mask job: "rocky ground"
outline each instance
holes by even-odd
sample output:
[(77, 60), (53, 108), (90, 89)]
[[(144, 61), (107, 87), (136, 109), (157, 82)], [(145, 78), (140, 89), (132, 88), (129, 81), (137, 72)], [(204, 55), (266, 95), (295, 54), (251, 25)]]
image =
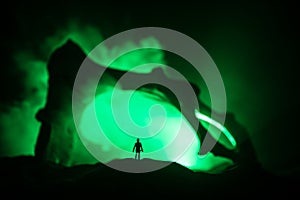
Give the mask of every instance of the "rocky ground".
[[(195, 173), (175, 163), (170, 164), (166, 167), (156, 171), (145, 173), (129, 173), (118, 171), (100, 163), (93, 165), (80, 165), (72, 167), (65, 167), (51, 163), (45, 162), (37, 162), (34, 157), (28, 156), (13, 157), (1, 158), (1, 186), (2, 194), (7, 193), (10, 197), (17, 196), (44, 197), (86, 197), (91, 196), (99, 198), (113, 198), (117, 196), (145, 198), (154, 197), (194, 197), (201, 198), (205, 197), (210, 198), (242, 198), (251, 197), (256, 198), (265, 197), (282, 196), (286, 198), (291, 197), (296, 194), (300, 184), (298, 178), (277, 176), (270, 173), (257, 166), (238, 166), (221, 174), (217, 174)], [(140, 163), (155, 162), (151, 160), (141, 160)], [(117, 160), (121, 164), (126, 160)]]

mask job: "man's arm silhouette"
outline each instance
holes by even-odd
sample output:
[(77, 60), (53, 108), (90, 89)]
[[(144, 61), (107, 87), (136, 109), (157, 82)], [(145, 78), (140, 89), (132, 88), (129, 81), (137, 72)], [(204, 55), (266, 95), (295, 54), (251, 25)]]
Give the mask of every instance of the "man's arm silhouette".
[(140, 145), (140, 148), (143, 153), (143, 148), (141, 143)]
[(136, 143), (133, 148), (133, 153), (136, 147)]

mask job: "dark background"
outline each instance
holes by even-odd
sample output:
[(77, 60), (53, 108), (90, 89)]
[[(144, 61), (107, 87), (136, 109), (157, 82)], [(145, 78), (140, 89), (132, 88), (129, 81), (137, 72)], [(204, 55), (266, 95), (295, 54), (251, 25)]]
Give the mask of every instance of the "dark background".
[(191, 37), (204, 47), (218, 66), (224, 81), (227, 93), (228, 102), (228, 109), (248, 131), (259, 161), (267, 171), (284, 176), (299, 177), (299, 157), (298, 142), (300, 138), (298, 127), (299, 101), (298, 74), (297, 69), (299, 65), (298, 52), (299, 43), (298, 32), (299, 21), (295, 5), (289, 4), (253, 2), (248, 4), (232, 3), (167, 3), (144, 1), (129, 4), (114, 2), (104, 2), (90, 3), (86, 1), (55, 1), (47, 2), (43, 1), (35, 2), (25, 1), (27, 2), (15, 2), (2, 7), (1, 19), (2, 33), (3, 38), (2, 42), (1, 89), (1, 112), (5, 114), (5, 110), (24, 100), (28, 94), (23, 92), (25, 81), (22, 73), (27, 69), (15, 69), (12, 61), (16, 50), (25, 49), (30, 49), (38, 56), (44, 56), (39, 50), (40, 41), (61, 29), (72, 20), (90, 24), (100, 29), (103, 37), (107, 38), (115, 34), (132, 28), (152, 26), (174, 29)]

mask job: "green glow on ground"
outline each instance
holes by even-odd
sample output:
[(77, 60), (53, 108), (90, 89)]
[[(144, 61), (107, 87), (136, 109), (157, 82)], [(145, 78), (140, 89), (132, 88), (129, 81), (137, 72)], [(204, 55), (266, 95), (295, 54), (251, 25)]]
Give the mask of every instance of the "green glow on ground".
[[(106, 162), (118, 158), (133, 158), (132, 148), (137, 136), (141, 138), (145, 152), (140, 157), (166, 161), (174, 161), (195, 171), (209, 171), (220, 166), (224, 167), (231, 163), (230, 159), (215, 157), (211, 152), (201, 158), (198, 154), (200, 149), (200, 141), (195, 131), (178, 110), (172, 105), (143, 92), (135, 92), (129, 111), (136, 126), (122, 125), (128, 134), (124, 133), (114, 121), (110, 104), (111, 89), (97, 96), (95, 102), (90, 103), (83, 113), (81, 127), (84, 137), (98, 148), (101, 161)], [(47, 61), (55, 49), (63, 45), (67, 39), (71, 39), (81, 47), (86, 55), (103, 40), (101, 33), (97, 28), (88, 25), (82, 26), (72, 24), (64, 30), (59, 30), (56, 35), (46, 38), (41, 44), (41, 55), (34, 55), (33, 51), (29, 49), (16, 52), (15, 57), (16, 65), (27, 73), (24, 82), (26, 89), (24, 104), (28, 106), (28, 109), (23, 109), (13, 114), (24, 113), (29, 116), (22, 119), (33, 119), (15, 128), (16, 130), (1, 127), (1, 130), (8, 129), (7, 133), (3, 132), (3, 137), (12, 136), (8, 143), (2, 145), (4, 155), (33, 155), (39, 124), (34, 117), (36, 111), (45, 104), (47, 89), (48, 74), (46, 70)], [(67, 107), (51, 113), (54, 120), (49, 122), (53, 125), (52, 137), (47, 151), (54, 153), (47, 159), (69, 166), (77, 164), (93, 163), (95, 161), (82, 145), (78, 138), (72, 122), (72, 114)], [(129, 70), (133, 67), (147, 63), (157, 63), (166, 64), (163, 51), (147, 49), (132, 52), (122, 56), (115, 60), (110, 67), (121, 70)], [(155, 38), (148, 36), (137, 41), (133, 39), (119, 46), (101, 49), (101, 60), (109, 60), (114, 55), (133, 47), (140, 48), (147, 46), (160, 47), (159, 43)], [(122, 104), (122, 96), (129, 95), (128, 91), (119, 91), (119, 98), (120, 102), (116, 108), (121, 118), (127, 116), (122, 116), (124, 109), (127, 109), (127, 105)], [(91, 108), (96, 105), (98, 121), (90, 121)], [(143, 68), (143, 71), (134, 71), (140, 73), (151, 73), (151, 68)], [(121, 155), (119, 151), (111, 151), (116, 146), (123, 151)], [(43, 86), (32, 91), (32, 86)], [(65, 99), (66, 103), (71, 105), (71, 99)], [(164, 110), (152, 106), (159, 104)], [(103, 131), (97, 129), (99, 122)], [(37, 96), (28, 92), (37, 91)], [(13, 121), (11, 116), (7, 115), (8, 120)], [(69, 91), (73, 88), (63, 88)], [(20, 121), (15, 118), (16, 124)], [(176, 137), (179, 131), (180, 138)], [(92, 59), (97, 62), (97, 58)]]
[[(185, 122), (187, 131), (193, 131), (181, 114), (175, 107), (168, 103), (155, 99), (155, 97), (140, 91), (134, 93), (131, 98), (129, 108), (123, 100), (128, 97), (131, 93), (130, 91), (125, 91), (119, 90), (115, 104), (118, 107), (111, 108), (111, 100), (112, 90), (110, 90), (105, 93), (99, 95), (95, 98), (95, 102), (90, 104), (83, 113), (82, 118), (81, 129), (87, 140), (93, 143), (97, 143), (100, 148), (108, 150), (110, 149), (109, 145), (114, 145), (123, 150), (124, 155), (113, 155), (113, 154), (106, 158), (109, 161), (120, 156), (124, 158), (128, 157), (132, 157), (132, 146), (137, 138), (139, 138), (145, 147), (143, 156), (146, 157), (161, 160), (169, 160), (173, 155), (163, 154), (158, 155), (155, 152), (160, 150), (172, 142), (175, 138), (179, 129), (180, 129), (181, 119)], [(94, 104), (96, 109), (98, 121), (90, 121)], [(132, 119), (128, 119), (127, 114), (128, 110)], [(163, 106), (163, 111), (159, 106), (159, 105)], [(100, 124), (101, 130), (97, 129)], [(103, 143), (104, 138), (107, 143)], [(115, 121), (116, 117), (118, 121)], [(119, 116), (114, 116), (114, 114)]]
[[(135, 91), (130, 100), (129, 110), (128, 105), (122, 101), (130, 95), (132, 91), (117, 90), (118, 94), (113, 109), (111, 106), (111, 100), (112, 90), (108, 91), (97, 96), (94, 101), (86, 108), (82, 116), (80, 127), (80, 131), (83, 136), (97, 152), (94, 156), (102, 162), (105, 163), (114, 159), (133, 158), (132, 147), (138, 137), (139, 137), (145, 151), (141, 154), (141, 158), (147, 158), (164, 161), (174, 161), (194, 171), (204, 171), (208, 172), (219, 167), (225, 167), (233, 163), (231, 160), (223, 157), (217, 157), (210, 153), (202, 157), (198, 155), (200, 148), (200, 141), (195, 131), (177, 108), (170, 104), (159, 99), (154, 94), (152, 97), (142, 91)], [(93, 121), (91, 117), (94, 113), (94, 105), (96, 110), (97, 120)], [(126, 116), (129, 111), (131, 119)], [(124, 119), (121, 121), (117, 120)]]

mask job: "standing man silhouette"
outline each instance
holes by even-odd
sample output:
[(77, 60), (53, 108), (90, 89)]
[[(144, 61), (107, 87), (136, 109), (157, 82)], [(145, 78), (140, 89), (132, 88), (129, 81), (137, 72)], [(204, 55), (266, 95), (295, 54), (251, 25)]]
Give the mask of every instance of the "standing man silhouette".
[(134, 146), (133, 149), (133, 153), (135, 151), (136, 152), (135, 157), (135, 159), (140, 160), (140, 151), (144, 152), (143, 151), (142, 145), (139, 141), (139, 139), (137, 139), (137, 141)]

